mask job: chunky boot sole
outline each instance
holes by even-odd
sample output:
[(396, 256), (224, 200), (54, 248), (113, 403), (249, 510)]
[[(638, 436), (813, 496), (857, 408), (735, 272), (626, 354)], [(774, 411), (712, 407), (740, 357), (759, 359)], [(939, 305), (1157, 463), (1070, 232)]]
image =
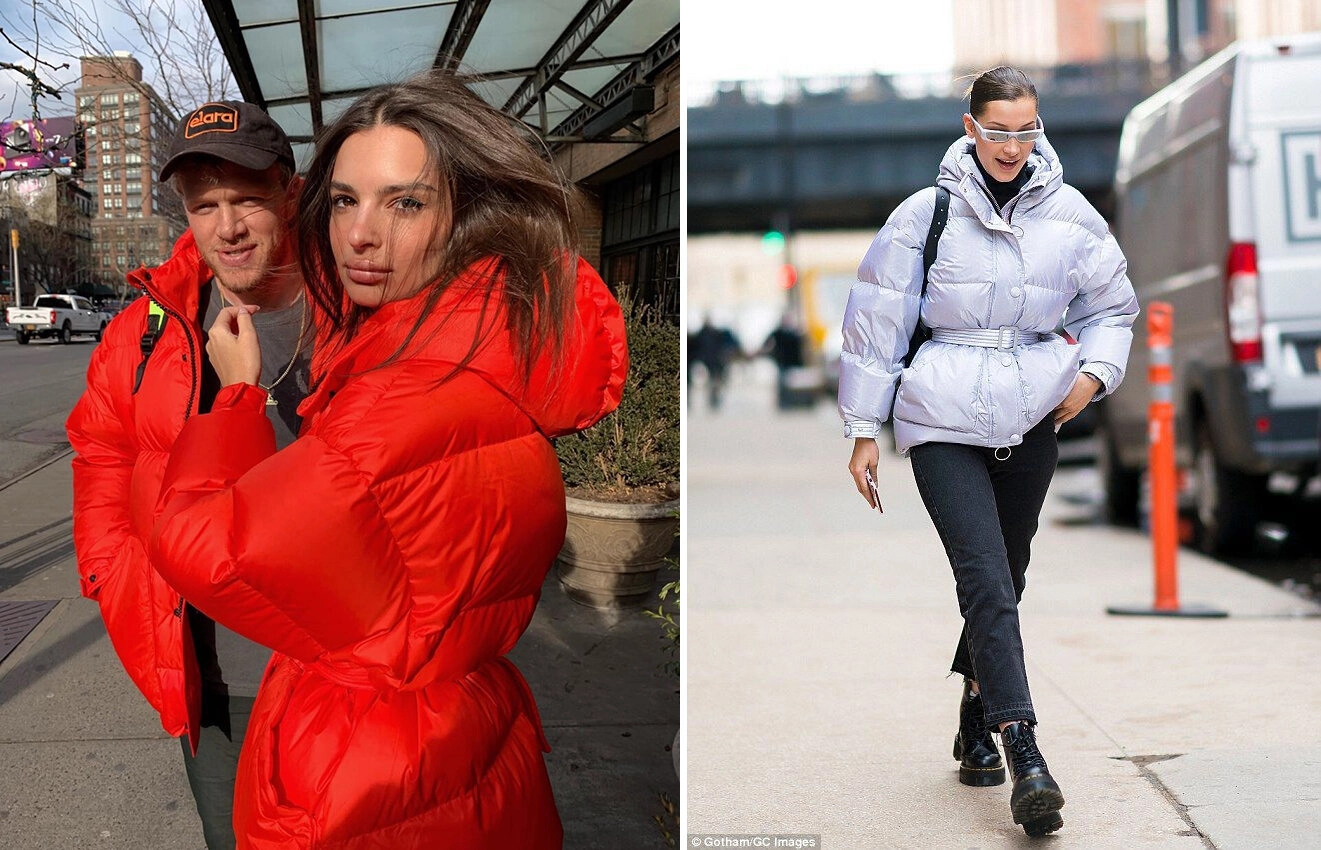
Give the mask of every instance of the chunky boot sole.
[(1027, 836), (1032, 837), (1041, 837), (1061, 829), (1063, 825), (1063, 818), (1056, 812), (1044, 817), (1021, 824)]
[(1013, 821), (1021, 825), (1029, 836), (1041, 836), (1060, 829), (1063, 825), (1063, 820), (1059, 813), (1065, 802), (1062, 792), (1056, 787), (1043, 785), (1022, 795), (1012, 806)]
[[(959, 770), (959, 780), (962, 784), (975, 787), (986, 787), (1002, 785), (1006, 780), (1006, 771), (1002, 760), (998, 766), (986, 768), (980, 768), (961, 764)], [(962, 753), (961, 738), (957, 733), (954, 739), (953, 754), (955, 760), (962, 761)]]

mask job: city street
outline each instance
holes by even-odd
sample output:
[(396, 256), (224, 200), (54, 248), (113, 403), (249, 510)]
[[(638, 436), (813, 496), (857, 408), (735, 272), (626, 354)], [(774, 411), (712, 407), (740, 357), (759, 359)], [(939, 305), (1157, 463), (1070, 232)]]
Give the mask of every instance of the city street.
[[(687, 616), (687, 833), (821, 834), (823, 847), (932, 848), (1027, 846), (1031, 843), (1009, 818), (1008, 787), (971, 788), (960, 785), (951, 751), (961, 682), (946, 672), (960, 623), (951, 573), (943, 550), (917, 495), (908, 464), (883, 445), (878, 476), (885, 514), (870, 513), (845, 471), (850, 448), (831, 405), (784, 414), (771, 409), (771, 373), (758, 364), (738, 370), (725, 409), (713, 415), (697, 399), (688, 419), (689, 610)], [(1049, 839), (1054, 847), (1300, 848), (1313, 846), (1321, 826), (1317, 687), (1310, 672), (1321, 649), (1320, 608), (1310, 600), (1184, 549), (1179, 556), (1181, 601), (1227, 608), (1226, 619), (1124, 618), (1106, 615), (1106, 605), (1151, 604), (1150, 541), (1138, 532), (1096, 523), (1096, 475), (1091, 466), (1069, 465), (1058, 471), (1036, 540), (1022, 609), (1024, 637), (1042, 750), (1065, 793), (1064, 828)]]
[(71, 345), (61, 345), (57, 340), (34, 340), (27, 345), (19, 346), (7, 326), (0, 325), (0, 485), (29, 470), (65, 450), (64, 420), (82, 392), (89, 358), (97, 343), (87, 338), (77, 337)]

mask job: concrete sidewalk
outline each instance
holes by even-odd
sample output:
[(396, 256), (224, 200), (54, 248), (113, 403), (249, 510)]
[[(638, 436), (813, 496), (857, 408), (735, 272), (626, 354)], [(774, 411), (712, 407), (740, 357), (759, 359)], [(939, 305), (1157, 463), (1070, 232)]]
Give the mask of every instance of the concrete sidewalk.
[[(878, 477), (885, 515), (868, 511), (845, 470), (850, 448), (832, 408), (781, 416), (770, 409), (771, 387), (743, 385), (719, 415), (690, 410), (687, 465), (688, 568), (685, 831), (689, 834), (732, 833), (821, 834), (823, 848), (950, 848), (1027, 846), (1033, 842), (1009, 818), (1009, 787), (962, 787), (951, 752), (961, 681), (946, 675), (960, 624), (949, 564), (916, 492), (909, 466), (884, 443)], [(1312, 848), (1321, 832), (1321, 693), (1315, 661), (1321, 656), (1321, 624), (1315, 604), (1187, 550), (1180, 555), (1181, 599), (1228, 608), (1228, 620), (1108, 617), (1107, 604), (1151, 603), (1150, 541), (1142, 535), (1096, 523), (1094, 471), (1068, 467), (1057, 474), (1035, 544), (1021, 616), (1041, 747), (1066, 796), (1063, 830), (1043, 841), (1060, 848)]]
[[(184, 774), (179, 743), (163, 734), (158, 720), (124, 674), (107, 639), (95, 604), (80, 598), (71, 539), (69, 460), (62, 459), (0, 491), (0, 601), (52, 600), (55, 606), (0, 667), (0, 848), (7, 850), (195, 850), (202, 847), (201, 831)], [(552, 751), (546, 758), (569, 848), (659, 848), (667, 846), (653, 818), (666, 815), (659, 794), (679, 803), (678, 785), (669, 748), (679, 723), (678, 681), (661, 668), (667, 658), (659, 624), (637, 612), (611, 616), (573, 604), (561, 593), (552, 571), (533, 622), (511, 656), (525, 673), (537, 698)]]

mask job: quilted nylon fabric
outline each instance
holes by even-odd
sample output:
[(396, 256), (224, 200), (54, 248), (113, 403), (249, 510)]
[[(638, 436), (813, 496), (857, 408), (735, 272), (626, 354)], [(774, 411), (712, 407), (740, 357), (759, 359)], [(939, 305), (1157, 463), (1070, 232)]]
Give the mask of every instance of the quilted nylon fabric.
[[(543, 357), (525, 383), (498, 313), (485, 318), (472, 286), (453, 284), (402, 357), (381, 367), (408, 334), (425, 295), (383, 306), (369, 317), (354, 340), (323, 362), (325, 378), (303, 405), (304, 431), (292, 445), (276, 454), (260, 391), (242, 384), (223, 389), (209, 414), (195, 417), (183, 428), (169, 461), (151, 553), (161, 572), (192, 604), (222, 624), (276, 650), (257, 700), (240, 764), (235, 819), (241, 848), (559, 848), (563, 836), (540, 750), (547, 748), (530, 688), (505, 656), (528, 625), (566, 526), (563, 485), (550, 437), (586, 427), (617, 406), (628, 365), (621, 311), (593, 269), (579, 265), (574, 325), (562, 370)], [(485, 342), (469, 366), (442, 382), (465, 355), (480, 325)]]
[[(1018, 196), (998, 212), (976, 167), (971, 139), (956, 140), (943, 158), (937, 183), (951, 191), (949, 216), (921, 304), (922, 251), (935, 203), (936, 188), (925, 189), (904, 200), (877, 234), (860, 265), (844, 317), (839, 407), (845, 421), (878, 425), (893, 416), (897, 448), (905, 454), (915, 444), (932, 441), (995, 447), (1015, 445), (1068, 395), (1083, 363), (1105, 363), (1116, 377), (1106, 392), (1113, 392), (1123, 379), (1138, 303), (1126, 274), (1126, 261), (1103, 219), (1077, 191), (1063, 182), (1063, 169), (1047, 139), (1038, 139), (1029, 160), (1035, 171)], [(901, 366), (920, 310), (927, 327), (961, 329), (1011, 327), (1051, 334), (1064, 316), (1064, 328), (1080, 343), (1072, 347), (1060, 336), (1006, 352), (928, 340), (906, 368)]]
[(76, 453), (72, 463), (74, 540), (82, 595), (97, 602), (110, 639), (128, 675), (159, 714), (163, 728), (172, 736), (189, 735), (195, 747), (200, 709), (200, 680), (180, 597), (149, 564), (145, 545), (157, 518), (157, 500), (169, 453), (187, 417), (197, 410), (202, 346), (196, 322), (200, 289), (211, 277), (188, 231), (177, 241), (171, 258), (155, 270), (134, 272), (129, 279), (163, 306), (169, 314), (135, 395), (132, 386), (142, 358), (139, 341), (147, 325), (148, 298), (139, 298), (110, 322), (89, 363), (86, 389), (65, 423), (70, 442)]

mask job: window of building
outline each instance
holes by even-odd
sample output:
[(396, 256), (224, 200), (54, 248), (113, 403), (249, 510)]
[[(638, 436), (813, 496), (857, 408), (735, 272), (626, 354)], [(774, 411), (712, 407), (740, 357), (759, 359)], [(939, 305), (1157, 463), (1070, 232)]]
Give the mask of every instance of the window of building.
[(127, 265), (125, 255), (118, 255), (117, 258), (117, 262), (120, 267), (123, 267)]
[(140, 97), (138, 92), (127, 92), (123, 94), (123, 101), (124, 105), (136, 104), (139, 103)]
[(141, 164), (141, 155), (137, 153), (127, 153), (124, 160), (126, 164)]
[(96, 97), (93, 95), (81, 95), (78, 99), (78, 104), (81, 110), (95, 105)]
[(603, 194), (602, 227), (602, 265), (611, 288), (628, 287), (646, 303), (658, 305), (668, 315), (677, 316), (679, 304), (678, 252), (679, 238), (679, 157), (676, 153), (606, 185)]
[(114, 197), (113, 200), (115, 209), (123, 209), (123, 197)]
[(119, 101), (119, 93), (107, 93), (100, 96), (100, 103), (104, 106), (109, 106), (118, 105)]
[(141, 197), (128, 197), (127, 202), (126, 209), (132, 212), (140, 212), (143, 204)]
[(111, 154), (104, 157), (104, 163), (110, 165), (116, 165), (120, 164), (121, 158), (119, 154)]
[(126, 193), (131, 194), (141, 194), (142, 190), (142, 184), (139, 182), (130, 182), (126, 184), (125, 189)]
[(111, 140), (106, 139), (101, 141), (101, 151), (108, 151), (112, 149), (112, 144)]
[(102, 116), (103, 120), (109, 120), (114, 121), (119, 119), (121, 114), (120, 109), (116, 107), (116, 108), (103, 109), (103, 113)]
[(141, 180), (141, 167), (136, 167), (134, 168), (125, 168), (125, 178), (129, 180)]
[(112, 199), (108, 197), (103, 199), (103, 209), (108, 210), (112, 208)]
[(136, 136), (140, 133), (141, 127), (139, 122), (133, 121), (135, 122), (126, 122), (124, 125), (124, 133), (131, 135)]

